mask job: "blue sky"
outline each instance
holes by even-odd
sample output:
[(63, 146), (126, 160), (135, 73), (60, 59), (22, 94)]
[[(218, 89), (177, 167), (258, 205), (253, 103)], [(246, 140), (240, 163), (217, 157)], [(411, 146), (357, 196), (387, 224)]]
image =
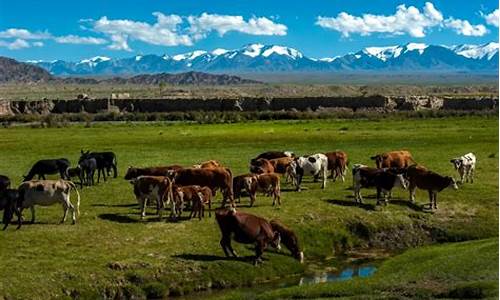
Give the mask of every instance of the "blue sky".
[(498, 41), (498, 1), (433, 0), (425, 1), (362, 0), (256, 1), (205, 1), (149, 0), (133, 1), (129, 0), (45, 1), (20, 1), (0, 0), (0, 55), (23, 60), (37, 59), (46, 60), (60, 59), (74, 61), (99, 55), (103, 55), (115, 58), (132, 56), (138, 54), (176, 54), (200, 49), (211, 50), (218, 48), (234, 49), (250, 43), (277, 44), (296, 48), (309, 57), (331, 57), (371, 46), (385, 46), (413, 42), (448, 45), (465, 43), (474, 44)]

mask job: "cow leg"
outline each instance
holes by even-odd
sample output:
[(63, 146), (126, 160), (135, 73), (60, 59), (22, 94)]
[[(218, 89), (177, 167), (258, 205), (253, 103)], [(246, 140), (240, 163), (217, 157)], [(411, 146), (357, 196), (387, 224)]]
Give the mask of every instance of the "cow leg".
[(437, 191), (434, 191), (433, 194), (434, 209), (438, 210), (437, 209)]
[(409, 189), (410, 198), (410, 202), (414, 203), (416, 202), (415, 197), (416, 190), (416, 186), (410, 186)]
[(320, 188), (325, 189), (327, 181), (327, 169), (325, 168), (323, 168), (323, 172), (322, 177), (323, 175), (322, 187)]
[(105, 183), (106, 181), (106, 173), (104, 168), (102, 169), (101, 169), (104, 181)]
[(117, 166), (114, 164), (112, 164), (113, 174), (113, 178), (117, 178)]
[(98, 174), (97, 183), (101, 182), (100, 181), (100, 171), (101, 170), (97, 169)]
[(470, 182), (473, 183), (474, 181), (474, 174), (475, 168), (471, 168), (470, 171)]
[(255, 258), (254, 265), (257, 265), (262, 262), (262, 258), (263, 252), (266, 247), (266, 242), (265, 244), (264, 240), (261, 239), (257, 241), (255, 249), (256, 256)]
[(432, 190), (428, 190), (429, 198), (429, 202), (430, 200), (429, 206), (432, 211), (433, 207), (433, 192)]
[(33, 204), (30, 208), (32, 216), (31, 223), (34, 224), (35, 222), (35, 209)]
[(139, 201), (140, 201), (141, 207), (141, 220), (143, 220), (145, 218), (146, 214), (147, 198), (143, 197), (141, 197)]
[(238, 257), (237, 253), (234, 250), (231, 245), (231, 242), (230, 235), (223, 235), (222, 240), (221, 238), (220, 244), (223, 249), (226, 256), (227, 257), (229, 257), (231, 255), (234, 257)]
[(254, 204), (256, 200), (256, 192), (251, 192), (250, 194), (249, 192), (250, 202), (250, 206), (251, 208)]

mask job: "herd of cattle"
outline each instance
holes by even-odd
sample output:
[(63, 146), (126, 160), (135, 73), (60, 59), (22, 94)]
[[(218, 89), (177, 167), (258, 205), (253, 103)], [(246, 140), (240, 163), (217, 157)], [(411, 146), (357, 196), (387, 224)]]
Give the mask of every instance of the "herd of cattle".
[[(124, 177), (132, 184), (134, 193), (141, 209), (141, 219), (145, 218), (148, 201), (153, 201), (160, 219), (164, 210), (170, 205), (170, 217), (174, 219), (180, 217), (185, 207), (190, 206), (190, 218), (197, 216), (201, 219), (207, 206), (210, 217), (212, 201), (218, 190), (222, 195), (222, 208), (215, 211), (216, 219), (222, 234), (221, 246), (226, 255), (236, 255), (230, 244), (231, 236), (236, 242), (256, 244), (256, 262), (260, 260), (263, 251), (268, 245), (279, 247), (281, 242), (289, 249), (294, 257), (302, 261), (303, 257), (296, 235), (283, 224), (276, 220), (268, 221), (263, 218), (236, 210), (236, 206), (244, 192), (250, 197), (250, 207), (255, 203), (257, 192), (273, 197), (273, 204), (281, 205), (281, 180), (288, 182), (300, 192), (303, 176), (311, 176), (315, 181), (321, 181), (321, 188), (325, 188), (329, 176), (334, 182), (338, 179), (344, 181), (349, 163), (347, 153), (338, 151), (301, 156), (295, 156), (293, 152), (271, 151), (261, 154), (250, 161), (250, 173), (234, 176), (230, 169), (221, 165), (218, 161), (212, 160), (188, 167), (173, 165), (143, 168), (129, 167)], [(78, 178), (80, 187), (94, 185), (94, 177), (97, 170), (97, 183), (102, 177), (105, 182), (107, 176), (117, 177), (117, 160), (114, 152), (82, 152), (76, 167), (71, 168), (69, 160), (63, 158), (57, 159), (41, 160), (35, 163), (24, 178), (23, 183), (16, 189), (10, 189), (10, 179), (0, 174), (0, 210), (4, 210), (3, 221), (5, 230), (16, 214), (19, 229), (22, 224), (22, 210), (30, 208), (32, 215), (31, 223), (35, 220), (35, 205), (47, 206), (60, 202), (65, 210), (61, 223), (65, 222), (68, 211), (72, 212), (73, 225), (79, 212), (80, 196), (76, 185), (70, 179)], [(386, 204), (394, 187), (410, 188), (410, 201), (415, 202), (415, 192), (418, 187), (429, 192), (430, 209), (437, 209), (437, 193), (448, 187), (458, 189), (457, 183), (452, 177), (440, 175), (415, 162), (410, 152), (402, 150), (379, 154), (370, 158), (375, 161), (376, 168), (360, 164), (353, 164), (352, 169), (354, 197), (356, 202), (362, 203), (361, 188), (375, 188), (377, 192), (377, 205), (382, 202)], [(460, 182), (473, 182), (476, 160), (474, 153), (469, 153), (450, 161), (460, 176)], [(75, 191), (78, 199), (75, 207), (70, 200), (70, 191)], [(61, 180), (46, 180), (45, 175), (60, 174)]]

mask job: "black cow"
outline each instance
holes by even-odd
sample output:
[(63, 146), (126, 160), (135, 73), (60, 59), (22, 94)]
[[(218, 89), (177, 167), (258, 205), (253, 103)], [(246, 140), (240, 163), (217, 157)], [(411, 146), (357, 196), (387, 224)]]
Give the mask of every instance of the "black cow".
[(69, 179), (67, 174), (67, 170), (70, 166), (69, 160), (65, 158), (60, 158), (58, 159), (52, 159), (40, 160), (35, 163), (32, 167), (27, 175), (23, 177), (23, 181), (28, 181), (33, 179), (35, 175), (38, 175), (38, 179), (46, 180), (45, 175), (55, 174), (59, 173), (62, 179)]
[(265, 159), (269, 160), (274, 159), (285, 157), (290, 157), (294, 158), (295, 156), (296, 155), (292, 152), (288, 151), (268, 151), (258, 155), (257, 157), (251, 160), (251, 165), (255, 161), (262, 158)]
[(399, 186), (406, 190), (407, 184), (403, 174), (404, 169), (390, 168), (378, 169), (360, 165), (353, 167), (353, 179), (354, 195), (356, 202), (362, 203), (362, 197), (360, 193), (361, 188), (369, 188), (373, 187), (377, 189), (377, 204), (379, 204), (381, 199), (381, 193), (384, 193), (384, 202), (387, 203), (386, 194), (391, 192), (394, 187)]
[(79, 165), (82, 171), (82, 177), (84, 182), (87, 186), (94, 185), (94, 175), (97, 168), (97, 160), (94, 158), (87, 158), (79, 162)]
[(69, 168), (67, 170), (67, 175), (70, 180), (75, 177), (79, 179), (80, 184), (80, 188), (83, 188), (84, 180), (84, 176), (82, 168), (81, 169), (80, 165), (75, 166), (77, 167)]
[(7, 176), (1, 175), (0, 176), (0, 191), (2, 191), (10, 187), (11, 182), (9, 178)]
[[(103, 166), (106, 170), (107, 174), (107, 176), (110, 176), (111, 169), (113, 169), (113, 178), (117, 178), (117, 159), (115, 153), (110, 151), (106, 152), (92, 152), (88, 151), (84, 152), (85, 151), (81, 150), (81, 157), (85, 156), (85, 158), (95, 158), (97, 162), (98, 168), (99, 170), (99, 166)], [(98, 175), (99, 177), (99, 172)]]
[(18, 218), (18, 228), (20, 228), (22, 219), (21, 220), (21, 215), (18, 207), (20, 207), (20, 199), (18, 190), (14, 189), (6, 189), (1, 191), (0, 192), (0, 210), (4, 210), (2, 221), (4, 225), (3, 230), (5, 230), (11, 222), (11, 221), (15, 212)]

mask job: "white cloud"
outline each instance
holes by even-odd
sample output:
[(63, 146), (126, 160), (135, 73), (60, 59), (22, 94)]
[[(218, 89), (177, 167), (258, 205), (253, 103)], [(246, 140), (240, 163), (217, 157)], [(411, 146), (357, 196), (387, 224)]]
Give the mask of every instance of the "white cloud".
[(51, 34), (46, 31), (44, 32), (38, 32), (34, 33), (29, 31), (30, 30), (15, 28), (11, 28), (3, 31), (0, 31), (0, 38), (17, 38), (25, 40), (34, 39), (34, 40), (47, 39), (51, 38)]
[(43, 47), (44, 45), (44, 43), (40, 41), (35, 41), (37, 42), (33, 42), (32, 45), (35, 47)]
[(189, 30), (193, 35), (196, 40), (204, 37), (212, 31), (216, 31), (221, 36), (230, 31), (234, 31), (252, 35), (277, 35), (282, 36), (287, 34), (287, 28), (285, 25), (276, 23), (265, 17), (252, 17), (246, 22), (242, 16), (222, 15), (204, 13), (200, 16), (189, 16), (188, 19), (190, 26)]
[(70, 44), (89, 44), (98, 45), (108, 43), (105, 39), (93, 37), (83, 37), (75, 35), (65, 35), (67, 36), (63, 36), (55, 37), (54, 39), (57, 43)]
[(395, 14), (386, 16), (382, 15), (364, 14), (360, 17), (351, 15), (345, 12), (341, 12), (335, 18), (318, 16), (316, 24), (322, 27), (338, 31), (345, 37), (349, 37), (352, 34), (357, 33), (364, 36), (374, 33), (388, 33), (397, 35), (408, 34), (414, 37), (424, 37), (427, 29), (439, 25), (443, 20), (443, 16), (441, 12), (435, 8), (432, 3), (426, 2), (422, 12), (417, 8), (413, 6), (406, 7), (404, 4), (398, 6)]
[(117, 50), (132, 51), (127, 42), (127, 37), (123, 35), (119, 35), (117, 34), (111, 36), (112, 43), (108, 48), (112, 50)]
[(453, 17), (447, 18), (444, 23), (444, 26), (452, 29), (458, 34), (466, 36), (482, 36), (488, 33), (488, 31), (485, 26), (481, 24), (477, 25), (472, 25), (469, 21), (465, 20), (455, 19)]
[(12, 42), (8, 42), (6, 41), (0, 40), (0, 47), (5, 47), (11, 50), (16, 50), (24, 48), (29, 48), (30, 46), (29, 42), (23, 39), (17, 39)]
[(492, 12), (491, 13), (484, 16), (483, 16), (485, 19), (487, 23), (487, 24), (492, 25), (496, 27), (499, 27), (500, 12), (499, 9), (497, 9)]

